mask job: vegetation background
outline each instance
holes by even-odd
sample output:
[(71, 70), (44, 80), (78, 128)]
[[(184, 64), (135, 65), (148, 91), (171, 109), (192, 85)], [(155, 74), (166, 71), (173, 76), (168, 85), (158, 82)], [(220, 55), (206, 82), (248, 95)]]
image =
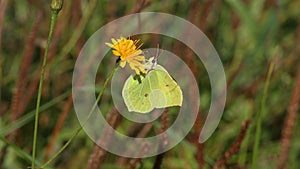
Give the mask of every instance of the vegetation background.
[[(36, 161), (39, 167), (49, 159), (71, 138), (79, 124), (74, 111), (71, 94), (73, 69), (77, 56), (85, 42), (98, 28), (115, 19), (133, 13), (146, 11), (163, 12), (179, 16), (198, 26), (209, 38), (219, 54), (224, 66), (227, 79), (227, 98), (226, 107), (221, 121), (217, 129), (207, 142), (200, 145), (197, 141), (210, 101), (210, 85), (205, 69), (194, 53), (178, 42), (172, 43), (168, 38), (151, 35), (143, 38), (144, 46), (153, 47), (159, 42), (162, 48), (173, 52), (186, 61), (198, 80), (201, 92), (201, 103), (200, 114), (194, 127), (185, 139), (173, 149), (161, 155), (143, 159), (130, 159), (111, 154), (96, 146), (84, 132), (80, 132), (64, 150), (46, 167), (60, 169), (105, 168), (114, 169), (129, 168), (201, 169), (218, 168), (260, 168), (297, 169), (300, 165), (299, 101), (300, 97), (300, 0), (294, 0), (138, 0), (75, 0), (64, 2), (63, 7), (58, 16), (49, 53), (42, 93), (38, 127)], [(0, 0), (0, 151), (0, 168), (7, 169), (28, 168), (31, 163), (34, 121), (41, 69), (51, 18), (50, 1), (16, 0)], [(102, 107), (111, 125), (129, 135), (144, 136), (154, 135), (168, 127), (176, 117), (171, 113), (165, 112), (159, 120), (161, 127), (130, 123), (119, 116), (115, 109)], [(104, 79), (112, 67), (105, 66), (99, 70), (99, 79)], [(97, 86), (103, 85), (103, 81), (99, 80)]]

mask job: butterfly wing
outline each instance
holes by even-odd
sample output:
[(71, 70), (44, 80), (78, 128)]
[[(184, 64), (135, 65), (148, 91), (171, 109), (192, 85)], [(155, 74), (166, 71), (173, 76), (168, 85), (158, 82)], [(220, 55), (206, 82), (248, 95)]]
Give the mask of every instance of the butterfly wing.
[(153, 105), (152, 107), (149, 97), (151, 92), (150, 87), (149, 81), (141, 76), (141, 83), (140, 83), (131, 76), (126, 80), (126, 81), (123, 88), (122, 93), (123, 98), (126, 105), (128, 109), (128, 111), (132, 111), (141, 113), (145, 113), (149, 112), (153, 109)]
[(125, 103), (129, 111), (132, 111), (142, 113), (146, 113), (151, 111), (155, 108), (162, 108), (174, 106), (182, 106), (182, 92), (179, 86), (176, 82), (162, 66), (158, 65), (155, 69), (148, 72), (148, 74), (144, 77), (140, 76), (141, 78), (141, 84), (131, 76), (127, 79), (125, 83), (122, 91), (122, 95)]
[[(156, 78), (157, 76), (158, 88), (161, 92), (164, 97), (164, 100), (164, 101), (160, 102), (163, 104), (155, 106), (156, 108), (160, 108), (176, 106), (180, 106), (182, 105), (183, 95), (182, 97), (182, 92), (179, 85), (177, 83), (162, 66), (158, 65), (153, 73), (155, 73)], [(150, 100), (152, 100), (151, 97)], [(159, 100), (163, 100), (163, 99), (161, 99)]]

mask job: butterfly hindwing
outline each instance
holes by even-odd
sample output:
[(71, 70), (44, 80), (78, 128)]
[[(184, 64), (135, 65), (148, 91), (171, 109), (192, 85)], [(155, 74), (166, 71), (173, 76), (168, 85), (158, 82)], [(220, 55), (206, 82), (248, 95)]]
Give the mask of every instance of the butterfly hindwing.
[(127, 107), (129, 111), (134, 111), (139, 112), (137, 111), (143, 112), (147, 112), (152, 110), (150, 101), (148, 97), (149, 93), (151, 92), (149, 86), (149, 84), (144, 77), (141, 78), (141, 83), (140, 83), (131, 76), (126, 80), (126, 81), (123, 88), (122, 93), (123, 98)]

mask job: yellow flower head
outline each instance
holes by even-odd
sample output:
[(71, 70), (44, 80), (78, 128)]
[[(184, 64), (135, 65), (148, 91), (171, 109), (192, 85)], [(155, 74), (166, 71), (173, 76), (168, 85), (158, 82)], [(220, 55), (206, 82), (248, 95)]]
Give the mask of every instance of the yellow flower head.
[(142, 63), (146, 62), (145, 61), (145, 58), (143, 54), (142, 55), (142, 50), (140, 49), (141, 45), (137, 46), (139, 40), (135, 40), (127, 39), (123, 37), (120, 37), (120, 39), (115, 39), (113, 38), (111, 39), (112, 43), (105, 43), (105, 44), (113, 49), (113, 54), (121, 59), (120, 64), (121, 67), (124, 68), (126, 64), (127, 61), (131, 69), (135, 71), (139, 76), (140, 72), (145, 73), (147, 73), (146, 72)]

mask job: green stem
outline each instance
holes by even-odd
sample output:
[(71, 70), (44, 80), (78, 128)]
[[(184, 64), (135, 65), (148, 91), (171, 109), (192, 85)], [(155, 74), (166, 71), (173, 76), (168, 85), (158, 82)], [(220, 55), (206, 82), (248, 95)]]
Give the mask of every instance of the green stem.
[(40, 106), (42, 89), (45, 72), (47, 61), (48, 52), (52, 38), (54, 29), (58, 14), (61, 9), (62, 5), (62, 0), (53, 0), (51, 3), (51, 8), (52, 12), (51, 19), (50, 28), (47, 41), (47, 45), (45, 51), (43, 61), (41, 73), (39, 84), (37, 100), (35, 116), (34, 131), (33, 141), (32, 158), (32, 163), (31, 168), (35, 168), (36, 147), (37, 135), (38, 129), (39, 111)]
[(253, 148), (252, 163), (252, 169), (256, 169), (257, 168), (257, 164), (258, 152), (260, 141), (261, 131), (262, 119), (264, 112), (265, 114), (266, 109), (265, 107), (268, 90), (272, 73), (274, 68), (275, 63), (274, 60), (273, 60), (270, 65), (269, 69), (268, 70), (267, 78), (265, 83), (264, 88), (261, 105), (261, 109), (260, 113), (257, 113), (256, 116), (256, 127), (254, 144)]
[[(5, 144), (9, 146), (9, 148), (11, 148), (16, 154), (18, 156), (26, 161), (31, 162), (32, 162), (32, 158), (30, 154), (29, 154), (25, 151), (20, 148), (14, 144), (9, 142), (10, 141), (6, 140), (4, 135), (0, 135), (0, 141), (1, 141)], [(36, 164), (39, 165), (43, 164), (40, 161), (36, 160)], [(46, 169), (48, 168), (51, 169), (51, 167), (47, 167)]]
[[(36, 111), (35, 109), (27, 113), (21, 117), (13, 123), (3, 127), (0, 130), (0, 135), (6, 135), (11, 132), (17, 129), (22, 127), (27, 124), (28, 124), (33, 120), (35, 116), (35, 111)], [(41, 113), (58, 103), (62, 101), (69, 96), (70, 96), (71, 91), (66, 91), (66, 92), (48, 102), (40, 106), (39, 111), (39, 113)], [(8, 113), (10, 113), (9, 111)]]
[(79, 134), (83, 127), (88, 121), (90, 117), (94, 111), (98, 104), (101, 99), (104, 92), (108, 83), (111, 79), (117, 70), (119, 66), (119, 63), (117, 62), (114, 67), (114, 68), (110, 73), (106, 79), (100, 92), (98, 95), (96, 100), (87, 117), (86, 121), (79, 127), (77, 129), (73, 134), (69, 140), (64, 144), (62, 148), (49, 159), (46, 163), (41, 166), (41, 168), (45, 168), (48, 165), (62, 153), (69, 145), (75, 137)]

